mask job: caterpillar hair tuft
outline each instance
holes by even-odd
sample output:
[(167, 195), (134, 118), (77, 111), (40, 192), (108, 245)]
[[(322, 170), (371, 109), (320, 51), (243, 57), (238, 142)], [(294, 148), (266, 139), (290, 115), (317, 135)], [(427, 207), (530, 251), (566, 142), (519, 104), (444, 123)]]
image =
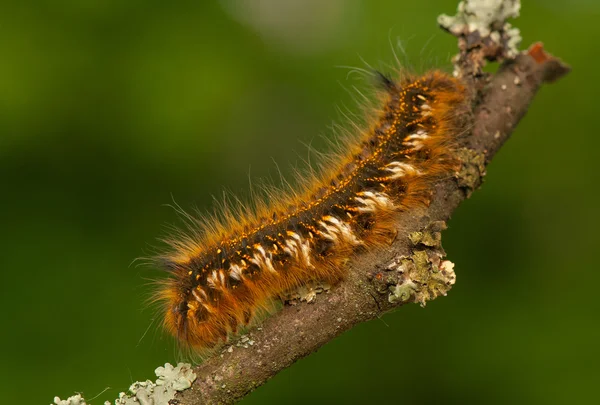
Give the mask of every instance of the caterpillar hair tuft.
[(309, 173), (296, 189), (270, 193), (267, 201), (256, 201), (250, 210), (239, 204), (224, 207), (220, 215), (202, 218), (189, 217), (188, 227), (167, 240), (170, 250), (156, 259), (171, 275), (160, 283), (154, 299), (162, 304), (164, 326), (183, 346), (197, 352), (212, 348), (249, 323), (261, 309), (268, 309), (271, 302), (303, 287), (318, 283), (334, 285), (346, 276), (346, 262), (359, 252), (390, 243), (398, 232), (397, 213), (428, 204), (433, 186), (440, 178), (452, 175), (456, 169), (454, 150), (458, 137), (464, 132), (462, 116), (467, 110), (466, 87), (457, 79), (440, 71), (432, 71), (420, 76), (406, 75), (398, 81), (379, 73), (379, 106), (367, 127), (344, 140), (338, 151), (331, 155), (318, 171)]

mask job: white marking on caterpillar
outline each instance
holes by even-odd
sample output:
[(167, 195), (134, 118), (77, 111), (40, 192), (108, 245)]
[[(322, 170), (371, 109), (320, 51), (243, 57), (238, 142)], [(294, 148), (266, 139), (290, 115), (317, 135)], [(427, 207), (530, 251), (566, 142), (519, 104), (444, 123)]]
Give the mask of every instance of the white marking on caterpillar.
[(412, 148), (416, 151), (421, 149), (425, 146), (424, 145), (421, 141), (415, 140), (416, 141), (408, 142), (404, 142), (403, 144)]
[(301, 236), (294, 232), (288, 231), (286, 234), (292, 238), (284, 241), (286, 246), (282, 249), (291, 256), (308, 267), (313, 267), (310, 259), (311, 253), (311, 249), (309, 241), (304, 240)]
[(213, 270), (212, 274), (208, 276), (207, 277), (207, 284), (212, 288), (216, 288), (216, 281), (217, 277), (216, 270)]
[[(202, 305), (204, 300), (200, 296), (196, 290), (198, 289), (193, 289), (192, 292), (192, 294), (197, 301)], [(200, 289), (203, 293), (204, 291)]]
[[(405, 211), (424, 205), (420, 198), (412, 197), (431, 187), (436, 179), (452, 169), (445, 162), (445, 153), (461, 124), (455, 118), (463, 108), (464, 89), (458, 80), (437, 71), (415, 81), (402, 80), (396, 89), (390, 89), (378, 111), (386, 112), (373, 118), (372, 125), (364, 129), (357, 128), (346, 149), (342, 147), (329, 171), (310, 183), (307, 191), (301, 186), (298, 191), (272, 198), (273, 205), (257, 203), (256, 215), (235, 204), (230, 208), (227, 196), (220, 217), (227, 219), (193, 222), (189, 235), (176, 236), (171, 244), (175, 251), (169, 258), (179, 267), (172, 274), (173, 280), (163, 286), (157, 297), (165, 300), (165, 327), (185, 345), (195, 349), (211, 348), (221, 340), (223, 335), (233, 333), (248, 322), (263, 304), (273, 298), (284, 297), (290, 292), (305, 289), (309, 301), (314, 295), (312, 287), (317, 280), (343, 277), (347, 269), (340, 264), (352, 259), (357, 249), (363, 245), (368, 249), (382, 242), (383, 234), (397, 229), (397, 219), (383, 214), (395, 212), (401, 204)], [(196, 268), (207, 257), (212, 257), (212, 267)], [(401, 276), (407, 271), (397, 264), (392, 269)], [(365, 218), (373, 222), (372, 226), (361, 227)], [(418, 150), (432, 150), (425, 157)], [(398, 90), (406, 87), (411, 89), (406, 92)], [(401, 131), (402, 137), (394, 138)], [(440, 271), (447, 269), (440, 264)]]
[(402, 177), (406, 175), (419, 175), (423, 174), (420, 171), (410, 164), (402, 162), (392, 162), (384, 167), (387, 169), (384, 170), (391, 172), (392, 174), (389, 179), (397, 179)]
[(403, 145), (412, 147), (416, 150), (421, 150), (424, 146), (422, 140), (428, 139), (430, 137), (429, 136), (426, 131), (420, 130), (416, 133), (408, 136), (404, 139)]
[(327, 231), (320, 234), (327, 239), (332, 241), (336, 243), (343, 241), (347, 242), (353, 245), (358, 245), (362, 243), (354, 234), (350, 226), (346, 223), (332, 216), (323, 216), (323, 221), (319, 221), (319, 224)]
[(278, 273), (273, 266), (271, 258), (272, 258), (271, 253), (267, 253), (261, 245), (257, 244), (253, 246), (256, 250), (256, 252), (250, 260), (253, 264), (256, 264), (259, 268), (268, 270), (274, 273)]
[(213, 270), (211, 274), (207, 278), (207, 284), (211, 287), (215, 289), (222, 288), (226, 288), (225, 275), (224, 271), (222, 270), (216, 271), (218, 270)]
[(420, 130), (413, 134), (412, 134), (406, 137), (405, 140), (413, 140), (415, 139), (424, 140), (429, 138), (429, 136), (426, 131)]
[(421, 107), (421, 116), (426, 117), (432, 115), (431, 108), (428, 104), (424, 103)]
[[(208, 302), (208, 297), (205, 291), (199, 286), (192, 290), (192, 294), (196, 301), (206, 309), (210, 313), (214, 312), (214, 308)], [(198, 305), (189, 300), (188, 304), (188, 308), (193, 312), (197, 311)], [(213, 271), (213, 276), (215, 275), (216, 271)]]
[(355, 200), (361, 204), (364, 204), (356, 209), (360, 212), (374, 212), (378, 210), (385, 209), (394, 209), (394, 205), (387, 194), (384, 193), (367, 191), (358, 193), (356, 194), (361, 197), (356, 197)]
[(236, 264), (232, 264), (230, 267), (229, 272), (229, 276), (234, 279), (240, 281), (242, 281), (241, 280), (243, 276), (243, 271), (247, 269), (246, 268)]

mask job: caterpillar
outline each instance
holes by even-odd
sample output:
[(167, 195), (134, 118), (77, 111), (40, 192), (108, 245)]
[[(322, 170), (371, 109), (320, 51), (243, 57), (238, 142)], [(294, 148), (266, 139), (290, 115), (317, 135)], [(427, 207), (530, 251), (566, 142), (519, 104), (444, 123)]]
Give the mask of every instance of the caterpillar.
[(221, 216), (206, 220), (192, 218), (189, 232), (182, 232), (167, 241), (172, 249), (157, 258), (170, 275), (160, 283), (154, 298), (162, 304), (164, 328), (179, 341), (182, 347), (198, 351), (211, 349), (249, 323), (262, 308), (299, 288), (317, 282), (335, 284), (344, 278), (349, 260), (359, 252), (388, 244), (396, 237), (398, 213), (428, 204), (433, 186), (440, 178), (451, 175), (456, 168), (453, 150), (460, 135), (464, 131), (461, 116), (466, 109), (467, 99), (466, 89), (460, 80), (436, 69), (421, 76), (406, 75), (396, 80), (379, 73), (379, 104), (369, 126), (344, 140), (343, 145), (316, 174), (310, 174), (293, 193), (281, 192), (270, 195), (269, 201), (258, 202), (251, 211), (240, 206), (224, 210)]

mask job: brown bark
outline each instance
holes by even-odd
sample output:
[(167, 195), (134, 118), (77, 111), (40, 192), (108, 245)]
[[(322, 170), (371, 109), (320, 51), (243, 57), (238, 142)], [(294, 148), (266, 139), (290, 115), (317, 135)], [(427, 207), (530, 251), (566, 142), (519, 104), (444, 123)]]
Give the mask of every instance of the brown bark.
[[(173, 404), (225, 404), (235, 402), (299, 359), (306, 356), (356, 324), (379, 317), (384, 313), (410, 302), (424, 302), (446, 292), (453, 283), (453, 271), (440, 260), (444, 253), (440, 244), (440, 232), (456, 207), (478, 187), (485, 172), (485, 166), (508, 138), (526, 112), (534, 96), (543, 83), (554, 81), (568, 72), (569, 68), (557, 59), (545, 53), (541, 45), (536, 44), (528, 51), (507, 62), (492, 76), (483, 75), (479, 69), (464, 69), (473, 97), (470, 131), (462, 139), (458, 155), (463, 167), (456, 176), (439, 182), (435, 188), (430, 206), (401, 214), (398, 236), (389, 248), (361, 255), (350, 264), (349, 277), (329, 291), (318, 295), (314, 303), (286, 306), (235, 343), (214, 354), (194, 369), (198, 377), (191, 389), (181, 392)], [(474, 66), (472, 50), (462, 49), (462, 55), (470, 58), (459, 58), (457, 62)], [(413, 281), (407, 288), (407, 280)]]

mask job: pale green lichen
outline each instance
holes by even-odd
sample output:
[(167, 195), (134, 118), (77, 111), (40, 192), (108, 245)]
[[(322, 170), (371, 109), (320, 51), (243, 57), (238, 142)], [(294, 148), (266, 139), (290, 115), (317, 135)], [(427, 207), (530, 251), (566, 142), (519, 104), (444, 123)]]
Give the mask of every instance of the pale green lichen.
[(447, 260), (444, 260), (438, 265), (432, 263), (431, 267), (426, 279), (423, 280), (425, 284), (425, 288), (420, 289), (418, 293), (415, 297), (415, 302), (420, 303), (423, 307), (429, 301), (441, 296), (446, 296), (451, 287), (455, 284), (456, 278), (454, 270), (454, 263)]
[(461, 167), (456, 176), (459, 187), (466, 191), (467, 197), (469, 197), (476, 188), (481, 184), (482, 180), (486, 173), (485, 162), (485, 154), (477, 152), (471, 149), (462, 148), (457, 151), (457, 157), (462, 163)]
[(243, 334), (241, 335), (240, 335), (239, 339), (235, 345), (237, 347), (247, 348), (254, 345), (255, 341), (251, 339), (250, 335)]
[[(142, 382), (135, 382), (129, 387), (130, 395), (123, 392), (120, 393), (118, 398), (114, 402), (115, 405), (167, 405), (177, 392), (190, 388), (196, 376), (190, 364), (180, 363), (175, 367), (168, 363), (163, 367), (158, 367), (155, 371), (157, 378), (156, 383), (149, 380)], [(54, 405), (88, 405), (80, 394), (70, 397), (66, 400), (62, 400), (58, 397), (54, 397)], [(106, 401), (103, 405), (110, 405), (110, 401)]]
[(421, 244), (428, 247), (432, 247), (441, 248), (441, 231), (446, 229), (446, 225), (444, 221), (435, 221), (428, 226), (424, 231), (420, 231), (414, 232), (409, 234), (409, 239), (414, 246)]
[(388, 298), (390, 303), (407, 302), (415, 292), (418, 286), (410, 279), (405, 282), (390, 287), (390, 294)]
[(518, 17), (521, 5), (519, 0), (466, 0), (459, 2), (456, 16), (440, 15), (438, 18), (438, 24), (442, 27), (456, 36), (468, 36), (473, 33), (477, 32), (481, 38), (488, 38), (499, 45), (506, 47), (506, 57), (515, 57), (518, 53), (518, 47), (521, 41), (520, 31), (506, 22), (506, 19)]
[(309, 303), (314, 302), (318, 294), (329, 291), (331, 287), (328, 283), (315, 281), (303, 286), (299, 287), (295, 290), (287, 295), (284, 301), (292, 306), (301, 302), (305, 302)]
[(442, 252), (434, 249), (432, 250), (418, 250), (413, 252), (411, 256), (403, 256), (396, 265), (394, 270), (399, 273), (399, 282), (388, 287), (389, 293), (388, 299), (390, 303), (401, 303), (412, 302), (419, 303), (422, 307), (429, 301), (434, 299), (441, 295), (445, 296), (455, 282), (456, 278), (454, 271), (454, 264), (447, 260), (441, 261)]
[(423, 230), (410, 233), (408, 237), (414, 249), (410, 256), (402, 256), (392, 261), (386, 268), (386, 272), (379, 274), (374, 284), (378, 292), (383, 292), (383, 286), (389, 294), (388, 299), (390, 303), (400, 303), (415, 302), (424, 306), (427, 301), (434, 299), (440, 295), (445, 295), (455, 282), (455, 276), (452, 262), (440, 260), (445, 254), (441, 245), (441, 231), (447, 228), (444, 221), (434, 221)]
[(58, 396), (54, 398), (54, 404), (52, 405), (87, 405), (84, 398), (79, 394), (70, 397), (65, 400), (61, 400)]
[(439, 242), (434, 235), (430, 233), (420, 232), (414, 232), (409, 235), (410, 242), (414, 245), (422, 244), (426, 246), (436, 246)]

